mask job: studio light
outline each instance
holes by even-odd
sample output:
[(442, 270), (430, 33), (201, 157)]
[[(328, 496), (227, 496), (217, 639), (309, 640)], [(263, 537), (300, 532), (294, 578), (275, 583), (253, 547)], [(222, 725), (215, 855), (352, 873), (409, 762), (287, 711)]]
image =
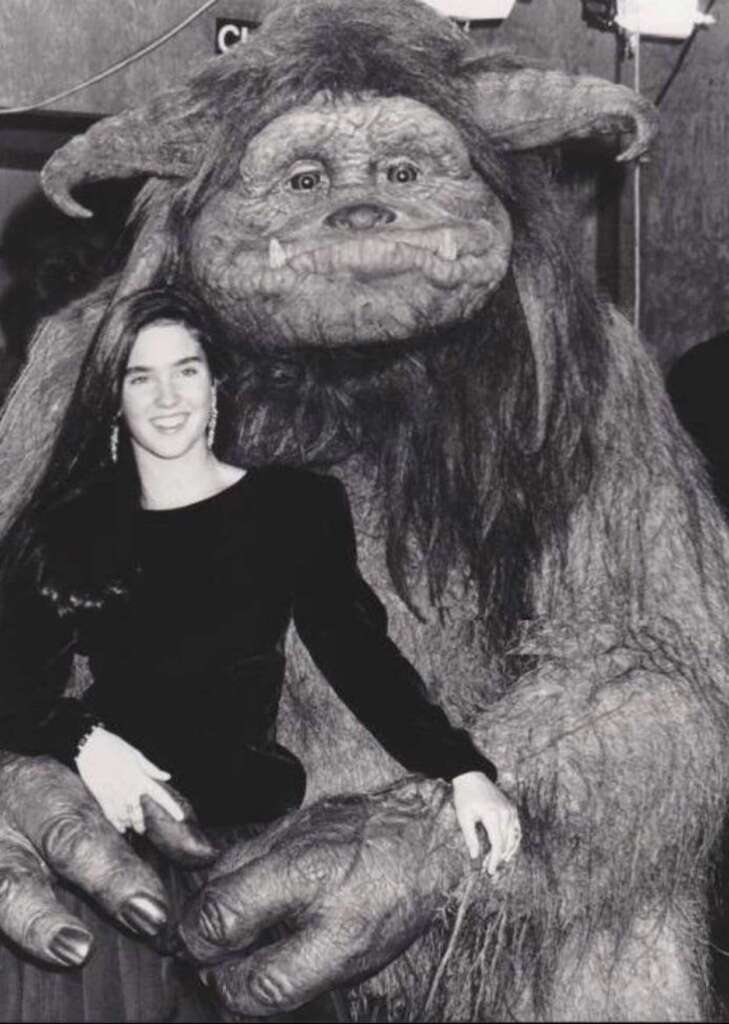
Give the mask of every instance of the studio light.
[(446, 16), (461, 21), (502, 20), (508, 17), (514, 6), (516, 0), (428, 0), (431, 6)]
[(620, 30), (631, 36), (637, 35), (669, 39), (686, 39), (692, 35), (696, 28), (714, 24), (715, 18), (701, 10), (698, 0), (583, 0), (583, 19), (593, 27)]

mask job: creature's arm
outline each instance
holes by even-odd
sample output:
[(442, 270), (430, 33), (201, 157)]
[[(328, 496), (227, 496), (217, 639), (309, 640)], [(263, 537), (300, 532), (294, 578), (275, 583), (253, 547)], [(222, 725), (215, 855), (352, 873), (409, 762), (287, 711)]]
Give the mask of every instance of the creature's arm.
[(344, 488), (335, 478), (320, 478), (321, 496), (311, 515), (310, 537), (294, 602), (294, 622), (313, 659), (335, 691), (389, 753), (409, 771), (449, 781), (465, 773), (481, 772), (495, 782), (497, 769), (478, 751), (467, 733), (452, 726), (442, 709), (430, 702), (419, 674), (388, 637), (386, 610), (357, 570), (356, 545), (348, 501)]
[[(576, 645), (559, 644), (475, 724), (475, 736), (498, 751), (507, 790), (518, 780), (528, 846), (506, 885), (513, 920), (530, 914), (536, 886), (549, 895), (555, 937), (588, 913), (597, 891), (616, 915), (639, 895), (658, 893), (696, 868), (697, 849), (707, 838), (698, 834), (695, 819), (719, 821), (723, 794), (706, 786), (706, 767), (713, 762), (721, 779), (723, 752), (710, 703), (703, 707), (692, 698), (690, 681), (668, 673), (670, 650), (648, 645), (648, 637), (625, 637), (625, 645), (611, 645), (611, 637), (573, 629)], [(200, 963), (216, 964), (207, 976), (229, 1009), (248, 1016), (290, 1010), (331, 986), (355, 982), (384, 966), (428, 926), (466, 875), (467, 866), (447, 788), (442, 782), (410, 778), (374, 795), (324, 799), (285, 819), (272, 833), (231, 850), (215, 868), (212, 880), (184, 914), (182, 936), (190, 951)], [(248, 954), (254, 936), (275, 921), (286, 921), (292, 928), (286, 939)], [(496, 907), (497, 888), (483, 875), (472, 879), (472, 896), (483, 902), (482, 919)], [(667, 802), (677, 770), (682, 777), (680, 809)], [(602, 824), (599, 847), (591, 839)]]

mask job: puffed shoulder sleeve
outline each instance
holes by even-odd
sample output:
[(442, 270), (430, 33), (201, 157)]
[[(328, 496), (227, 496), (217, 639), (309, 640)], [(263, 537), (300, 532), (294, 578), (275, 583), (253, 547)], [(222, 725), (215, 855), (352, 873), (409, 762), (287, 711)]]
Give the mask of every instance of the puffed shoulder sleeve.
[(306, 557), (301, 560), (294, 600), (294, 623), (317, 666), (339, 696), (382, 745), (406, 770), (449, 781), (467, 771), (482, 771), (495, 782), (496, 768), (477, 750), (467, 732), (452, 726), (443, 710), (430, 701), (421, 677), (388, 636), (386, 610), (358, 570), (355, 537), (346, 489), (334, 477), (317, 478), (316, 494), (308, 505)]
[(69, 620), (60, 618), (49, 601), (36, 592), (29, 591), (9, 598), (0, 622), (0, 749), (31, 755), (48, 754), (72, 767), (79, 743), (95, 722), (81, 701), (62, 696), (69, 678), (75, 645), (73, 628)]

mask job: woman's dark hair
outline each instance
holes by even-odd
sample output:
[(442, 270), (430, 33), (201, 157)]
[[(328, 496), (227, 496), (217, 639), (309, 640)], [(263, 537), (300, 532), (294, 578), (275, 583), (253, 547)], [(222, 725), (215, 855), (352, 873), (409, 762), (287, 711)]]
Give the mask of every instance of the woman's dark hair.
[(117, 463), (111, 457), (110, 434), (121, 407), (122, 386), (131, 351), (139, 332), (150, 324), (164, 322), (182, 324), (199, 340), (218, 388), (221, 422), (225, 423), (225, 384), (227, 365), (222, 331), (209, 308), (190, 291), (168, 287), (142, 289), (111, 304), (96, 331), (82, 365), (80, 374), (44, 472), (0, 542), (0, 612), (16, 586), (40, 590), (63, 614), (79, 609), (100, 609), (108, 598), (126, 593), (134, 571), (132, 513), (139, 500), (139, 480), (125, 430), (120, 431)]

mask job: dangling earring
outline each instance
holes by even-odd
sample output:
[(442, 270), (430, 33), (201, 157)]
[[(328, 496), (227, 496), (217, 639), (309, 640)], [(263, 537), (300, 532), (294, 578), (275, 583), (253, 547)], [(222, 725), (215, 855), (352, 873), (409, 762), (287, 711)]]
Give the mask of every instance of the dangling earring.
[(207, 445), (208, 449), (212, 449), (214, 443), (216, 426), (218, 417), (217, 400), (217, 389), (213, 385), (212, 394), (211, 410), (206, 432)]
[(114, 420), (110, 433), (109, 442), (109, 450), (111, 461), (114, 465), (118, 460), (119, 430), (119, 423), (118, 418)]

